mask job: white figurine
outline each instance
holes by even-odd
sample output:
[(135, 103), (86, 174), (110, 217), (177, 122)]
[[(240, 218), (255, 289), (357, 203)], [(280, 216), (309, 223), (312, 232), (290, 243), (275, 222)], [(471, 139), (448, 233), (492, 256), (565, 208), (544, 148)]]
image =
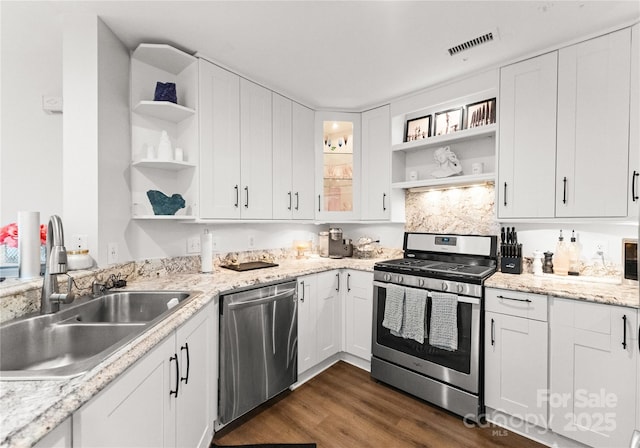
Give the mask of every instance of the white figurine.
[(448, 146), (436, 149), (434, 156), (439, 168), (430, 174), (437, 178), (442, 178), (451, 176), (461, 174), (462, 170), (461, 164), (456, 155), (452, 152)]

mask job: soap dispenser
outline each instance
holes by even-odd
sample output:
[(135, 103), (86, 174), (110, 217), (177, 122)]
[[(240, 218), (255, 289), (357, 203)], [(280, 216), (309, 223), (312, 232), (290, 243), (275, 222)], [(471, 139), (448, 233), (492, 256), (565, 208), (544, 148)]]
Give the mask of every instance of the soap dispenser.
[(568, 245), (565, 241), (561, 229), (557, 244), (553, 263), (554, 267), (554, 273), (561, 275), (568, 275), (569, 267), (569, 249)]
[(575, 230), (572, 230), (572, 234), (569, 245), (569, 258), (568, 275), (578, 276), (580, 271), (580, 252), (581, 252), (579, 243), (576, 240)]

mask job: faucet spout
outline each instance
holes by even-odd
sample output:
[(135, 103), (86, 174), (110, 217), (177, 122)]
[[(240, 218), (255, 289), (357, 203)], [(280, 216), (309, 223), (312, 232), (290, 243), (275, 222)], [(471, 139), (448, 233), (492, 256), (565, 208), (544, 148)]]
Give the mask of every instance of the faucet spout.
[(60, 303), (70, 303), (74, 298), (71, 288), (72, 283), (70, 280), (67, 293), (63, 294), (59, 293), (57, 278), (57, 274), (63, 274), (67, 272), (67, 256), (64, 244), (64, 236), (62, 222), (59, 216), (54, 215), (50, 217), (47, 229), (46, 256), (45, 270), (41, 295), (41, 314), (47, 314), (59, 311)]

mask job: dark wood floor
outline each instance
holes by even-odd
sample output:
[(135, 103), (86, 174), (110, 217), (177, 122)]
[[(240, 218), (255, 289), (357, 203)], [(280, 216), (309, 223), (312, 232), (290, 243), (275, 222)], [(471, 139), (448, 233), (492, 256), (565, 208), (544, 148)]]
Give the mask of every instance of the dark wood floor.
[(252, 413), (249, 418), (234, 422), (215, 436), (215, 442), (224, 445), (270, 443), (317, 443), (318, 448), (413, 447), (453, 448), (466, 447), (500, 447), (539, 448), (543, 446), (516, 434), (488, 425), (470, 428), (464, 425), (461, 418), (371, 379), (369, 373), (343, 362), (339, 362), (300, 387)]

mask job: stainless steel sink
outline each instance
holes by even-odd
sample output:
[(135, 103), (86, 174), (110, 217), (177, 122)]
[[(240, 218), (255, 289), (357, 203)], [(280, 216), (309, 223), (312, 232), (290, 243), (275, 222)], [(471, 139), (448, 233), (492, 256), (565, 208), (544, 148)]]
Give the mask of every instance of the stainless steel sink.
[[(73, 304), (54, 314), (26, 316), (0, 325), (0, 380), (55, 379), (80, 375), (96, 365), (147, 329), (159, 322), (184, 304), (194, 294), (186, 291), (123, 291), (107, 293), (98, 297), (81, 297)], [(178, 305), (169, 309), (166, 303), (176, 297)]]
[(167, 303), (175, 297), (179, 303), (189, 297), (189, 292), (161, 291), (123, 291), (121, 292), (112, 292), (88, 301), (76, 315), (76, 320), (82, 322), (106, 322), (115, 323), (148, 322), (168, 312)]

